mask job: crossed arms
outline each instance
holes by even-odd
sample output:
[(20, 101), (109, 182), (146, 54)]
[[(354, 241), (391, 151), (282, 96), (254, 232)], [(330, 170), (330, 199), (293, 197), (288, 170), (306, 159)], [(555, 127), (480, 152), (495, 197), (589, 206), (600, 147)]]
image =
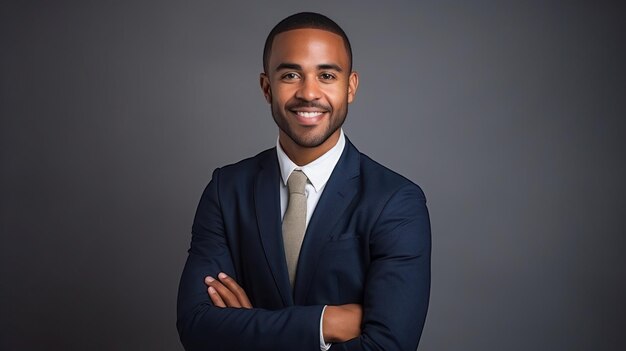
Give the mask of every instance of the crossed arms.
[[(181, 340), (187, 350), (319, 350), (319, 332), (320, 318), (324, 305), (300, 305), (269, 309), (253, 307), (244, 290), (237, 284), (238, 279), (226, 237), (218, 188), (219, 169), (202, 196), (196, 217), (189, 256), (182, 276), (179, 293), (177, 326)], [(417, 186), (409, 184), (400, 188), (389, 198), (370, 231), (368, 239), (369, 259), (364, 282), (362, 299), (349, 305), (328, 306), (324, 314), (323, 327), (325, 341), (333, 343), (331, 350), (416, 350), (427, 311), (430, 283), (430, 227), (423, 194)], [(223, 272), (227, 276), (217, 277), (218, 272)], [(206, 277), (211, 275), (213, 282)]]
[[(336, 306), (327, 306), (323, 316), (324, 341), (331, 343), (344, 342), (357, 337), (361, 333), (362, 309), (361, 305), (357, 304), (345, 304)], [(205, 279), (205, 283), (208, 287), (207, 292), (214, 306), (221, 308), (239, 308), (252, 309), (252, 305), (244, 289), (239, 286), (236, 281), (223, 272), (218, 275), (218, 280), (208, 275)]]

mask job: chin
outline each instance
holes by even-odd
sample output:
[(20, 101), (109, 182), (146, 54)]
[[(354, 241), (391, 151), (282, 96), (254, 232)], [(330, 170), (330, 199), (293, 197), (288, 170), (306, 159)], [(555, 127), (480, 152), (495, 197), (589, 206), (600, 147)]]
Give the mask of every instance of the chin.
[(314, 148), (320, 146), (326, 142), (335, 132), (330, 133), (311, 133), (296, 135), (291, 134), (290, 137), (296, 144), (302, 147), (310, 148)]

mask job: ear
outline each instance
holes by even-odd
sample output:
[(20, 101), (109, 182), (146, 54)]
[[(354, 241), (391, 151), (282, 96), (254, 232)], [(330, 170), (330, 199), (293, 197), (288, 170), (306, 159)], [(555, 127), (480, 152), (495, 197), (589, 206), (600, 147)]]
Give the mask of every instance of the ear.
[(350, 74), (348, 82), (348, 103), (352, 103), (355, 97), (359, 82), (358, 75), (357, 71), (352, 71)]
[(263, 92), (265, 98), (268, 103), (271, 103), (272, 99), (270, 81), (269, 83), (269, 78), (265, 73), (261, 73), (260, 76), (260, 85)]

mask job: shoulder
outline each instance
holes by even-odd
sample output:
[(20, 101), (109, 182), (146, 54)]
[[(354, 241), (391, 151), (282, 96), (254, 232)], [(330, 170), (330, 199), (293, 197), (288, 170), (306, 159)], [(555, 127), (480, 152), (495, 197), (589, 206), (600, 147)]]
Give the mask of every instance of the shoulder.
[(215, 182), (218, 178), (221, 185), (234, 184), (240, 184), (244, 181), (253, 179), (258, 173), (260, 169), (268, 167), (277, 166), (278, 164), (276, 153), (276, 147), (262, 151), (256, 155), (231, 164), (225, 165), (214, 170), (212, 178)]
[(354, 148), (358, 152), (360, 167), (360, 176), (362, 185), (365, 190), (373, 191), (381, 195), (385, 194), (391, 196), (399, 192), (410, 192), (421, 198), (425, 198), (424, 192), (420, 186), (404, 176), (392, 170), (369, 157)]
[(256, 172), (260, 168), (264, 167), (273, 162), (277, 162), (276, 149), (275, 147), (268, 149), (261, 152), (256, 155), (231, 164), (226, 165), (219, 168), (221, 173), (233, 174), (237, 173)]

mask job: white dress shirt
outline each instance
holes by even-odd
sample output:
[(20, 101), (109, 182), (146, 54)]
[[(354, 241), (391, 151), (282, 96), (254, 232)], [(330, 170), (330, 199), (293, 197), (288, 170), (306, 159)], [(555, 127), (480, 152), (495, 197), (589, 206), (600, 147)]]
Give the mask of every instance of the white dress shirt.
[[(342, 129), (340, 131), (340, 136), (336, 145), (320, 157), (306, 165), (302, 166), (297, 166), (286, 154), (282, 148), (279, 141), (277, 141), (277, 153), (280, 169), (282, 181), (280, 185), (281, 219), (283, 218), (287, 208), (289, 195), (288, 194), (287, 182), (289, 177), (294, 170), (300, 170), (307, 176), (308, 180), (305, 189), (305, 193), (307, 200), (306, 223), (307, 227), (321, 195), (332, 173), (342, 154), (345, 144), (345, 137)], [(326, 306), (325, 305), (320, 318), (320, 350), (327, 351), (331, 345), (324, 342), (323, 335), (323, 317)]]

